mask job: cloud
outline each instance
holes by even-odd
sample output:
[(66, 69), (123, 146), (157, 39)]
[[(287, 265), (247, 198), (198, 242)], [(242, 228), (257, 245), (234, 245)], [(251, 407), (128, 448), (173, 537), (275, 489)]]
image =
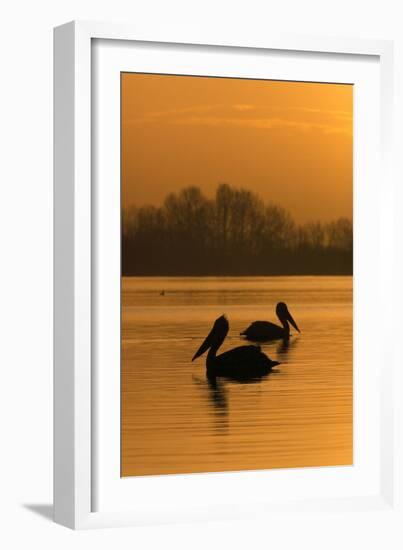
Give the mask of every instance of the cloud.
[(125, 121), (124, 123), (140, 127), (152, 123), (191, 126), (230, 127), (272, 129), (291, 128), (305, 132), (316, 130), (321, 131), (326, 134), (352, 134), (352, 115), (349, 111), (301, 107), (283, 107), (246, 104), (214, 104), (212, 105), (198, 105), (166, 110), (149, 112)]
[(218, 107), (215, 105), (197, 105), (195, 106), (188, 106), (186, 107), (169, 109), (161, 111), (151, 111), (142, 115), (135, 119), (136, 120), (161, 119), (173, 117), (178, 116), (183, 116), (207, 112), (215, 110)]
[(222, 117), (207, 116), (203, 117), (190, 117), (174, 122), (175, 125), (187, 125), (221, 127), (238, 127), (264, 129), (278, 129), (291, 128), (303, 131), (307, 131), (318, 130), (322, 131), (326, 134), (351, 133), (351, 130), (347, 127), (339, 127), (334, 125), (308, 121), (293, 120), (275, 117), (271, 118), (241, 118)]
[(254, 105), (246, 104), (235, 104), (232, 106), (235, 110), (242, 111), (247, 111), (255, 109), (255, 107)]

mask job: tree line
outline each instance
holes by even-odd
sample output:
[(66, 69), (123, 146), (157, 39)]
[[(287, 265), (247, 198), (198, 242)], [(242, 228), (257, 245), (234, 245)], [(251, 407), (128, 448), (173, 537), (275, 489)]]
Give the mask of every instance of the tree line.
[(144, 206), (123, 211), (122, 226), (122, 276), (159, 275), (265, 275), (352, 274), (353, 253), (353, 238), (352, 223), (350, 219), (342, 218), (326, 223), (319, 222), (302, 224), (296, 224), (290, 214), (280, 206), (265, 203), (253, 192), (225, 184), (219, 184), (214, 199), (207, 199), (198, 187), (188, 187), (167, 196), (161, 207)]

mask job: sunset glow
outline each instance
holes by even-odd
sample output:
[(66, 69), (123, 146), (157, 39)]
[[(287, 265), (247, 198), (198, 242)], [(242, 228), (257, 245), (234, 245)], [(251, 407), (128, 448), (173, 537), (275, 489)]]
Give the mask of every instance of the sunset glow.
[(265, 202), (272, 202), (286, 208), (298, 222), (316, 220), (325, 221), (340, 217), (352, 218), (352, 133), (353, 87), (349, 85), (200, 77), (123, 73), (122, 78), (122, 192), (123, 208), (148, 204), (161, 205), (166, 195), (166, 190), (177, 191), (188, 186), (199, 186), (207, 196), (213, 196), (219, 182), (225, 182), (257, 192)]

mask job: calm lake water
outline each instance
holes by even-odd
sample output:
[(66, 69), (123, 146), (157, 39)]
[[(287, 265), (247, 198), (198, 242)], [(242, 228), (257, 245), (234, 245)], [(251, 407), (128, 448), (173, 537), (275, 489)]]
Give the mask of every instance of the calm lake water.
[[(339, 465), (352, 464), (352, 374), (352, 277), (199, 277), (172, 278), (123, 278), (122, 293), (122, 476)], [(216, 387), (208, 383), (205, 372), (205, 355), (191, 363), (192, 357), (210, 330), (215, 319), (225, 312), (230, 322), (230, 331), (219, 353), (245, 343), (238, 334), (254, 320), (277, 321), (274, 310), (277, 301), (285, 301), (301, 331), (293, 334), (288, 346), (279, 341), (262, 346), (263, 352), (282, 363), (263, 380), (252, 383), (240, 383), (219, 379)]]

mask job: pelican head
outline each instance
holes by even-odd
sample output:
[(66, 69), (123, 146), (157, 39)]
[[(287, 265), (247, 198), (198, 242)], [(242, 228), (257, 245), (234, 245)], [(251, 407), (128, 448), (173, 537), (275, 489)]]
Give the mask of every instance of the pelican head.
[(276, 314), (279, 319), (282, 323), (284, 326), (288, 321), (299, 333), (300, 331), (297, 325), (289, 311), (287, 305), (283, 302), (279, 302), (276, 307)]
[(192, 361), (199, 357), (209, 349), (213, 347), (216, 351), (220, 347), (224, 340), (229, 330), (229, 324), (227, 319), (224, 314), (215, 321), (213, 326), (210, 332), (198, 350), (193, 357)]

